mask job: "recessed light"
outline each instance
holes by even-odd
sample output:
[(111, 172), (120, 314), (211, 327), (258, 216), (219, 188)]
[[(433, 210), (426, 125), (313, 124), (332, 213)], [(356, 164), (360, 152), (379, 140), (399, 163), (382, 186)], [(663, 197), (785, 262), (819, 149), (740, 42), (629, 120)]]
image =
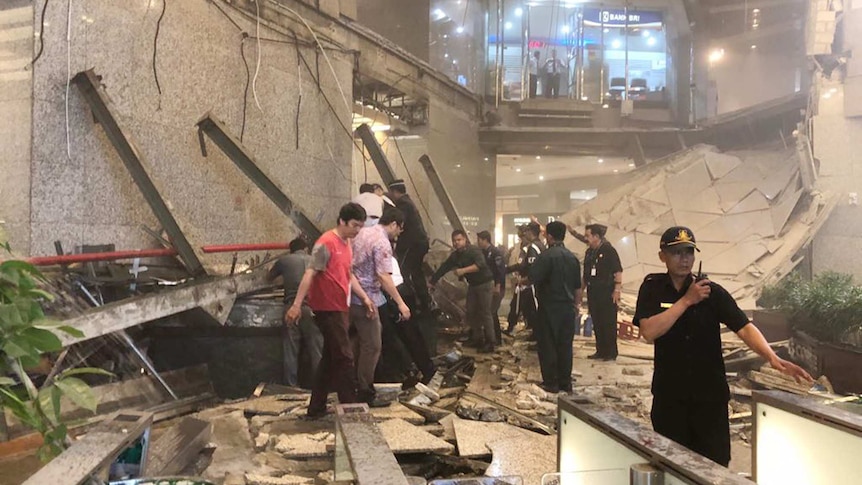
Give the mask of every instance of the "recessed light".
[(755, 50), (757, 47), (757, 45), (753, 44), (749, 47), (753, 50)]
[(636, 166), (635, 165), (634, 163), (630, 163), (629, 162), (628, 167), (632, 168)]
[(464, 31), (464, 27), (462, 26), (460, 26), (456, 28), (456, 32), (459, 34), (463, 33)]
[(521, 172), (521, 168), (515, 168), (516, 173), (517, 172)]
[(541, 160), (541, 156), (536, 156), (535, 159), (537, 160)]
[(488, 157), (484, 157), (484, 161), (489, 161), (489, 158)]
[(514, 10), (514, 14), (519, 17), (523, 15), (523, 9), (519, 7)]
[(614, 173), (618, 173), (619, 171), (618, 169), (614, 169), (613, 172)]
[(505, 22), (504, 27), (507, 30), (511, 29), (513, 25), (511, 22)]
[(544, 180), (544, 176), (542, 175), (540, 175), (539, 178), (540, 181)]
[(600, 164), (604, 163), (604, 160), (601, 158), (600, 158), (596, 161)]
[(461, 164), (456, 164), (456, 168), (461, 168)]

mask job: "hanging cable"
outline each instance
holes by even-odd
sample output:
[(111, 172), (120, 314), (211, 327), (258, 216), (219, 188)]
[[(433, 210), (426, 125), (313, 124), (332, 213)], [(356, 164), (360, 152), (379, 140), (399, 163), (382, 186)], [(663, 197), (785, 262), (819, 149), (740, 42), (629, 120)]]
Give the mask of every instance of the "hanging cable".
[(248, 34), (242, 31), (242, 36), (240, 42), (240, 51), (246, 74), (246, 80), (244, 90), (243, 99), (242, 120), (241, 124), (240, 141), (242, 143), (246, 126), (248, 102), (248, 94), (251, 78), (250, 69), (244, 51), (244, 41), (248, 38)]
[(298, 38), (295, 32), (293, 32), (295, 52), (297, 58), (296, 62), (297, 68), (297, 77), (298, 93), (299, 91), (295, 119), (295, 149), (298, 150), (300, 145), (299, 141), (300, 137), (300, 118), (302, 102), (302, 80), (301, 73), (300, 50)]
[(44, 44), (44, 38), (45, 18), (47, 6), (49, 0), (45, 0), (41, 11), (40, 30), (39, 37), (40, 41), (38, 53), (34, 57), (30, 64), (31, 68), (41, 56), (43, 52)]
[(67, 77), (65, 95), (65, 130), (67, 150), (67, 158), (71, 161), (70, 123), (69, 116), (69, 96), (71, 80), (71, 28), (72, 16), (73, 0), (68, 0), (67, 15), (67, 31), (66, 35), (67, 45)]
[(157, 55), (158, 41), (161, 23), (165, 15), (167, 0), (162, 0), (163, 3), (161, 13), (156, 24), (156, 29), (153, 42), (153, 49), (152, 66), (154, 78), (158, 93), (159, 96), (157, 110), (161, 110), (161, 99), (162, 91), (159, 80), (157, 68)]
[(257, 60), (255, 72), (252, 84), (252, 88), (253, 96), (257, 107), (262, 113), (263, 111), (259, 101), (256, 89), (256, 83), (260, 69), (261, 61), (261, 54), (260, 27), (260, 13), (259, 4), (261, 0), (254, 0), (256, 8), (256, 30), (257, 52)]

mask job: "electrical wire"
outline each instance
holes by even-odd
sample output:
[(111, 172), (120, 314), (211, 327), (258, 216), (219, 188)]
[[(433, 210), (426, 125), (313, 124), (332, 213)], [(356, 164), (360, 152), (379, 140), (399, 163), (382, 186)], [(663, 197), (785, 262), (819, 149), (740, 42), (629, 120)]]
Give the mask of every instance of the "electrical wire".
[(240, 51), (242, 60), (245, 67), (246, 76), (246, 80), (244, 89), (243, 100), (242, 118), (240, 136), (240, 142), (242, 143), (246, 126), (248, 102), (248, 93), (251, 80), (251, 75), (249, 66), (244, 51), (245, 39), (249, 36), (243, 31), (240, 43)]
[(73, 0), (68, 0), (67, 15), (67, 31), (66, 35), (67, 45), (67, 78), (65, 94), (65, 130), (67, 150), (67, 158), (71, 161), (70, 123), (69, 112), (69, 96), (71, 80), (71, 30), (72, 16)]
[(397, 138), (390, 136), (386, 138), (393, 140), (401, 161), (410, 182), (413, 187), (414, 193), (419, 201), (425, 213), (430, 224), (433, 225), (433, 220), (431, 217), (430, 212), (419, 194), (417, 186), (407, 165), (400, 148)]
[(44, 46), (44, 37), (45, 19), (46, 11), (49, 0), (45, 0), (41, 11), (40, 30), (39, 36), (40, 42), (39, 49), (37, 53), (32, 60), (30, 64), (31, 67), (36, 63), (41, 56), (43, 52)]
[(157, 57), (158, 41), (161, 23), (165, 15), (167, 0), (162, 0), (163, 3), (161, 12), (156, 24), (156, 29), (153, 42), (153, 49), (152, 66), (154, 78), (158, 93), (159, 96), (157, 110), (161, 110), (161, 99), (162, 91), (159, 80), (157, 68)]
[(261, 57), (260, 24), (260, 13), (259, 4), (261, 0), (254, 0), (256, 8), (256, 31), (257, 53), (257, 59), (255, 72), (252, 84), (252, 88), (253, 96), (257, 107), (262, 113), (263, 111), (256, 90), (256, 83), (260, 69), (261, 63)]

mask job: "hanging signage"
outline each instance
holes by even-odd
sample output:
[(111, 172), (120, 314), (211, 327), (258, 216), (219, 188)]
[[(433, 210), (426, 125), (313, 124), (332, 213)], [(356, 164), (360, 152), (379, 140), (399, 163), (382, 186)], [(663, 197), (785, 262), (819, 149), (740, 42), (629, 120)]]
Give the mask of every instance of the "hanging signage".
[(659, 11), (642, 11), (629, 9), (627, 19), (625, 9), (610, 9), (586, 8), (584, 11), (584, 25), (593, 26), (616, 27), (625, 27), (658, 28), (662, 27), (663, 21), (663, 14)]

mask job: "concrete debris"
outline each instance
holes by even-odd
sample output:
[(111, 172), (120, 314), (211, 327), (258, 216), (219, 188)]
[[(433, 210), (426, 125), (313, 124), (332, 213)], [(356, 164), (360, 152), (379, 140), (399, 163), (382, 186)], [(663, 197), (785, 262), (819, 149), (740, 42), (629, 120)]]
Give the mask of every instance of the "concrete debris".
[(621, 400), (625, 398), (626, 394), (618, 387), (603, 387), (602, 392), (603, 396), (613, 399), (617, 400)]
[(516, 402), (517, 409), (522, 411), (525, 410), (531, 410), (535, 408), (537, 403), (532, 400), (528, 399), (518, 399)]
[(269, 434), (265, 433), (260, 433), (255, 439), (255, 449), (259, 451), (266, 449), (270, 442), (271, 438)]
[(557, 436), (545, 436), (532, 433), (524, 436), (510, 436), (488, 441), (487, 446), (493, 454), (492, 462), (484, 474), (492, 477), (511, 476), (517, 476), (522, 477), (524, 485), (539, 485), (543, 483), (542, 476), (556, 471)]
[(334, 446), (334, 434), (326, 431), (312, 434), (299, 434), (291, 435), (283, 434), (278, 437), (275, 447), (275, 450), (281, 453), (286, 457), (295, 458), (302, 458), (327, 456), (332, 452), (328, 451)]
[(394, 419), (379, 423), (378, 427), (392, 452), (398, 454), (431, 452), (438, 453), (452, 453), (455, 447), (447, 442), (428, 433), (419, 428), (399, 419)]
[(227, 473), (223, 480), (222, 485), (247, 485), (245, 477), (241, 474), (233, 473)]
[(237, 470), (256, 471), (260, 468), (250, 459), (254, 453), (254, 445), (249, 430), (249, 424), (242, 411), (236, 410), (208, 420), (213, 424), (211, 442), (216, 448), (212, 457), (212, 464), (205, 470), (204, 477), (222, 479), (229, 472), (233, 472)]
[(518, 373), (508, 368), (503, 368), (500, 375), (501, 379), (505, 381), (513, 381), (518, 377)]
[(379, 408), (371, 408), (371, 414), (379, 421), (394, 419), (402, 419), (414, 425), (420, 425), (425, 423), (425, 419), (420, 415), (401, 404), (402, 403), (395, 402), (393, 404), (387, 407)]
[(453, 424), (459, 456), (464, 457), (477, 457), (488, 456), (492, 453), (486, 444), (497, 439), (517, 437), (522, 438), (535, 433), (504, 423), (485, 423), (455, 418)]
[(623, 367), (622, 372), (623, 375), (632, 376), (644, 376), (645, 372), (643, 368), (630, 366), (625, 366), (627, 367)]
[(420, 382), (415, 385), (416, 390), (417, 390), (422, 394), (428, 397), (432, 403), (440, 400), (440, 394)]
[(375, 394), (376, 392), (375, 401), (381, 404), (390, 404), (396, 401), (402, 390), (401, 388), (401, 384), (374, 384)]
[(286, 475), (279, 477), (266, 476), (248, 473), (245, 475), (246, 485), (297, 485), (314, 484), (314, 479), (313, 478), (290, 475)]

